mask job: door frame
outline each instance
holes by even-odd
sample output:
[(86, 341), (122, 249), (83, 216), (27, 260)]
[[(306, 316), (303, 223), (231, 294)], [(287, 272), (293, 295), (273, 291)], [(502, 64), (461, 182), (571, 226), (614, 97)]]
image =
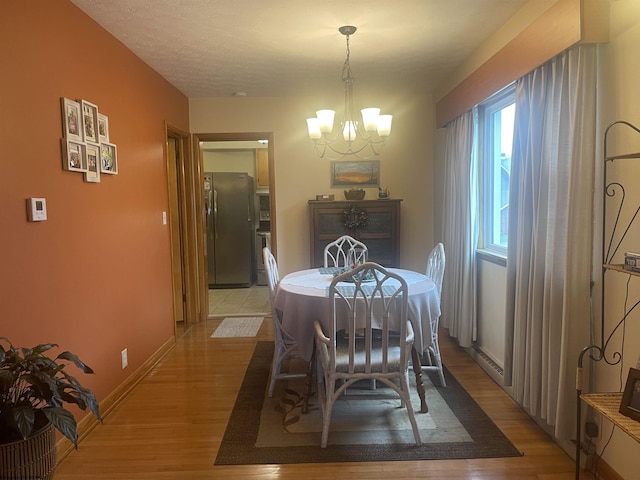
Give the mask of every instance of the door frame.
[[(204, 299), (208, 299), (208, 264), (206, 244), (206, 221), (204, 199), (204, 174), (203, 153), (201, 147), (201, 142), (240, 141), (249, 141), (268, 140), (267, 148), (268, 152), (270, 205), (271, 249), (276, 259), (277, 245), (277, 237), (276, 226), (277, 222), (276, 213), (275, 169), (273, 136), (273, 132), (240, 132), (236, 133), (192, 133), (192, 146), (194, 154), (194, 166), (197, 166), (199, 180), (195, 189), (191, 192), (191, 198), (196, 199), (196, 211), (201, 233), (199, 238), (205, 241), (199, 246), (198, 253), (199, 265), (202, 266), (199, 279), (200, 289), (200, 294)], [(208, 317), (208, 300), (203, 305), (204, 318)]]
[[(174, 303), (181, 301), (184, 327), (180, 329), (178, 316), (181, 310), (174, 306), (174, 322), (176, 339), (186, 332), (190, 327), (206, 318), (207, 297), (203, 296), (201, 282), (203, 268), (198, 254), (202, 247), (203, 242), (201, 222), (199, 220), (197, 206), (203, 194), (198, 195), (198, 187), (201, 185), (199, 163), (192, 161), (192, 153), (189, 134), (165, 122), (165, 160), (167, 171), (167, 183), (169, 203), (169, 222), (171, 249), (172, 286)], [(176, 143), (175, 156), (171, 154), (170, 141)]]

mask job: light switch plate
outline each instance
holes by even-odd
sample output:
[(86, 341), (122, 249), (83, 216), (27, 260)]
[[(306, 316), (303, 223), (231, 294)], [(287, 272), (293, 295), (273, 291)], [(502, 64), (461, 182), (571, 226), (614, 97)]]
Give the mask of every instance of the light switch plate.
[(27, 217), (28, 221), (36, 222), (41, 221), (47, 220), (46, 198), (31, 197), (26, 199), (27, 207)]

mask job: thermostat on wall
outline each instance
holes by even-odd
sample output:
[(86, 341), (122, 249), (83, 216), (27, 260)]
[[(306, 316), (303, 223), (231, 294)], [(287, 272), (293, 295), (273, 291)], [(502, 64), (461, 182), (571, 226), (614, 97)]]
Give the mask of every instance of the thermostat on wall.
[(34, 222), (47, 220), (46, 199), (44, 198), (32, 198), (26, 198), (27, 210), (27, 215), (28, 221), (32, 221)]

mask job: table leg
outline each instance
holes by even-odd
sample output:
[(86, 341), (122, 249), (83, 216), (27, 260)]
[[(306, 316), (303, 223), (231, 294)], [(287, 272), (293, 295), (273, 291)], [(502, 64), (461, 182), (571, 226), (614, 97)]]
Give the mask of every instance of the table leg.
[(312, 356), (309, 362), (307, 373), (305, 381), (305, 389), (303, 395), (303, 403), (301, 413), (306, 414), (309, 410), (308, 404), (310, 399), (313, 394), (313, 389), (312, 387), (314, 375), (314, 371), (316, 367), (316, 347), (314, 341)]
[(422, 372), (420, 356), (415, 347), (412, 347), (412, 352), (411, 350), (413, 368), (416, 379), (416, 385), (417, 391), (419, 395), (421, 404), (420, 413), (428, 413), (428, 407), (425, 396), (425, 389), (422, 376)]

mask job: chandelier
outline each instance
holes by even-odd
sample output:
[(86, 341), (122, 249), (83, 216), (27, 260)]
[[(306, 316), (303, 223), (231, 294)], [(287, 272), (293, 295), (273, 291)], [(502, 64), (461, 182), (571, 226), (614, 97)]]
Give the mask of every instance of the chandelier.
[(360, 159), (370, 159), (379, 154), (391, 129), (392, 115), (380, 115), (380, 108), (365, 108), (361, 110), (362, 121), (357, 120), (353, 99), (353, 79), (349, 61), (350, 57), (349, 38), (356, 30), (356, 26), (343, 26), (338, 29), (341, 34), (346, 36), (346, 58), (342, 71), (342, 79), (345, 91), (345, 103), (343, 115), (339, 129), (333, 130), (335, 111), (327, 109), (318, 110), (315, 117), (307, 119), (307, 123), (309, 138), (313, 140), (316, 152), (320, 158), (328, 158), (333, 160), (345, 157), (354, 157)]

